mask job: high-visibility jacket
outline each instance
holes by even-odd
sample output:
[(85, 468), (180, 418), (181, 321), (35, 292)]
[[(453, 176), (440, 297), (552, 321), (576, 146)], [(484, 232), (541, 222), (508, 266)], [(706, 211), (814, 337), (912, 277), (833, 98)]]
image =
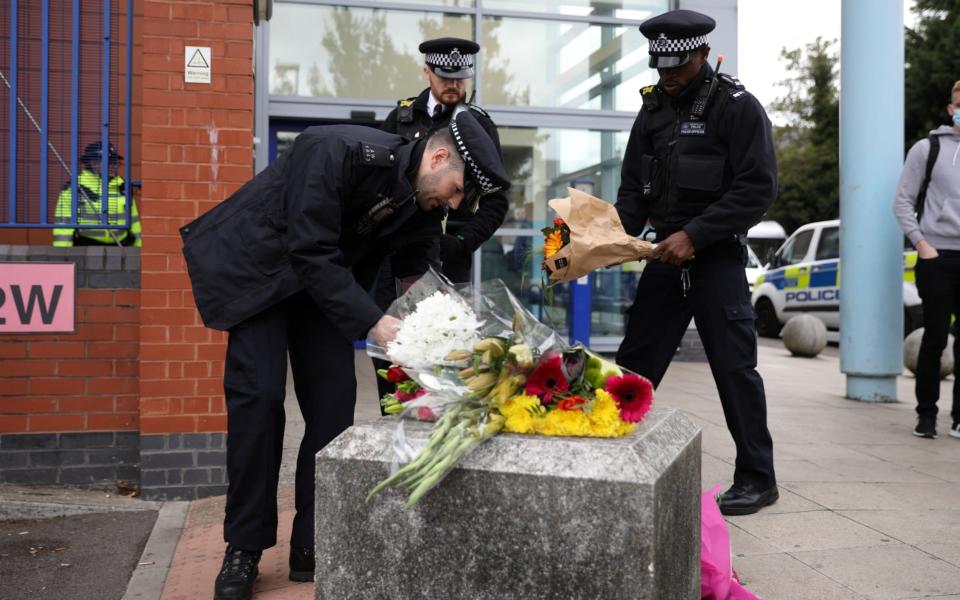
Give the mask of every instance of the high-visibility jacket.
[[(110, 229), (59, 227), (53, 229), (53, 246), (62, 247), (73, 246), (75, 236), (106, 245), (118, 244), (141, 247), (141, 225), (135, 201), (131, 198), (131, 221), (128, 227), (126, 220), (126, 197), (124, 191), (124, 178), (117, 176), (108, 180), (108, 223), (123, 227)], [(77, 224), (101, 224), (101, 176), (88, 170), (83, 170), (78, 179)], [(72, 223), (72, 186), (68, 182), (59, 195), (55, 213), (56, 223)]]

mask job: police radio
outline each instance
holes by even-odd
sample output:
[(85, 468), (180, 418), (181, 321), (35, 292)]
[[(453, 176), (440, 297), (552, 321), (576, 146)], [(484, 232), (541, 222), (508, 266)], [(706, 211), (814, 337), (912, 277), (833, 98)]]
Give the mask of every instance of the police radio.
[(708, 105), (709, 101), (716, 89), (719, 76), (719, 69), (724, 59), (724, 55), (718, 55), (717, 63), (712, 76), (704, 80), (691, 108), (690, 116), (696, 118), (702, 118)]

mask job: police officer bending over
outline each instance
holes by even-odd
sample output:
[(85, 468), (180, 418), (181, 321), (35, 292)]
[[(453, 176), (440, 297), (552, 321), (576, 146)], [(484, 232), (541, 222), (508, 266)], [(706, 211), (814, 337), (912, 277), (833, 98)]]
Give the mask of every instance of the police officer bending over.
[(496, 147), (470, 112), (463, 110), (438, 132), (409, 143), (399, 136), (361, 126), (310, 127), (297, 137), (291, 150), (215, 208), (181, 230), (185, 256), (198, 309), (208, 327), (229, 331), (224, 380), (228, 419), (227, 452), (228, 487), (223, 535), (228, 546), (215, 588), (215, 599), (249, 599), (262, 550), (275, 545), (278, 514), (276, 495), (283, 440), (285, 381), (289, 354), (298, 402), (306, 422), (297, 462), (295, 504), (290, 553), (290, 578), (301, 582), (314, 579), (314, 455), (352, 424), (356, 394), (353, 341), (369, 334), (383, 345), (394, 337), (398, 321), (384, 314), (366, 293), (384, 256), (390, 256), (393, 272), (405, 277), (424, 273), (441, 234), (441, 222), (447, 208), (460, 206), (467, 188), (488, 192), (509, 186)]
[(778, 499), (763, 383), (756, 367), (756, 331), (744, 269), (746, 263), (745, 232), (760, 219), (777, 195), (776, 168), (770, 123), (761, 105), (735, 78), (715, 73), (707, 62), (710, 49), (706, 35), (716, 27), (712, 18), (689, 10), (675, 10), (651, 19), (639, 27), (649, 40), (650, 66), (658, 70), (660, 82), (641, 90), (643, 105), (632, 129), (623, 162), (622, 179), (616, 206), (627, 232), (640, 234), (648, 220), (656, 232), (657, 247), (641, 276), (635, 301), (628, 312), (625, 336), (617, 354), (617, 362), (660, 384), (692, 316), (705, 348), (737, 454), (733, 485), (719, 499), (723, 515), (751, 514)]
[[(417, 96), (398, 101), (398, 105), (386, 118), (382, 129), (410, 139), (416, 139), (425, 135), (432, 129), (446, 126), (455, 108), (466, 99), (466, 83), (474, 74), (474, 56), (481, 48), (474, 41), (457, 38), (440, 38), (423, 42), (418, 48), (425, 56), (424, 73), (430, 86)], [(473, 252), (492, 236), (504, 221), (508, 203), (504, 190), (499, 190), (474, 203), (464, 203), (449, 212), (445, 233), (441, 239), (442, 273), (455, 284), (469, 282)], [(500, 142), (496, 126), (485, 111), (473, 104), (466, 104), (492, 140), (500, 154)]]

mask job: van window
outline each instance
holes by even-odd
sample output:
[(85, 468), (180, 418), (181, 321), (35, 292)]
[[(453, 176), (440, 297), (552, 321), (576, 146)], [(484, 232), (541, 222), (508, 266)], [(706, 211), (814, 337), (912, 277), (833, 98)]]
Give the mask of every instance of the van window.
[(796, 264), (801, 262), (805, 259), (814, 231), (812, 230), (807, 230), (797, 234), (784, 245), (778, 263), (780, 266)]
[(820, 241), (817, 249), (816, 260), (823, 260), (839, 258), (839, 228), (825, 228), (821, 233)]

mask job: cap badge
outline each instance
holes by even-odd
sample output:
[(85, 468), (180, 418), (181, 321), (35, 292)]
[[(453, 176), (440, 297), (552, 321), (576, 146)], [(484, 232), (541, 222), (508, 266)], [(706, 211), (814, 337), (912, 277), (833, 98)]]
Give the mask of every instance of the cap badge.
[(667, 39), (667, 35), (664, 33), (660, 33), (657, 39), (660, 40), (665, 40)]
[(454, 60), (458, 60), (461, 58), (461, 54), (458, 48), (453, 48), (451, 52), (450, 53), (450, 58)]

